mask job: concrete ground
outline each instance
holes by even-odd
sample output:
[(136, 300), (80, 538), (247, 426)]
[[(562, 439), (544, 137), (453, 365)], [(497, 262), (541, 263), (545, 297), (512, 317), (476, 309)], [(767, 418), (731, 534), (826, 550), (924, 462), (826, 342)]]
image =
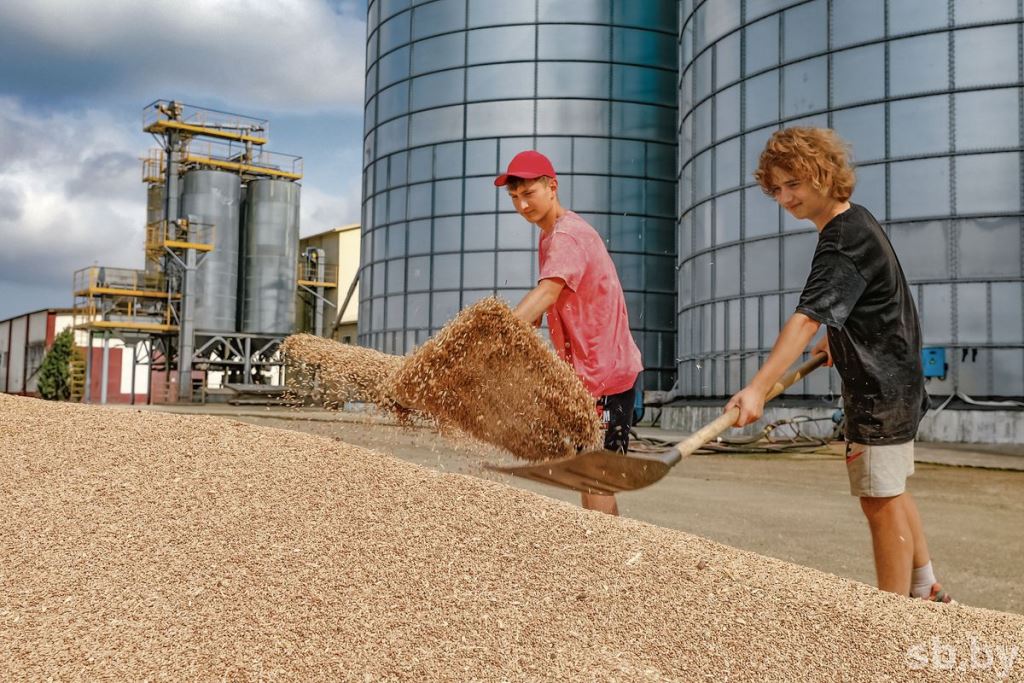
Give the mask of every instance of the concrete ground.
[[(822, 453), (775, 455), (698, 455), (682, 461), (660, 482), (644, 490), (618, 495), (621, 514), (661, 526), (679, 529), (724, 543), (874, 585), (874, 573), (869, 532), (856, 499), (850, 497), (844, 464), (837, 448)], [(918, 502), (939, 580), (959, 601), (974, 606), (1024, 613), (1024, 575), (1018, 563), (1024, 554), (1024, 456), (1021, 449), (974, 448), (951, 444), (920, 444), (917, 459), (947, 464), (918, 463), (909, 487)], [(287, 409), (241, 408), (212, 406), (152, 406), (160, 410), (217, 414), (255, 424), (319, 434), (388, 453), (430, 467), (498, 480), (558, 499), (579, 503), (576, 493), (484, 470), (481, 462), (509, 462), (498, 452), (478, 445), (444, 438), (426, 429), (404, 429), (370, 415)], [(648, 429), (640, 432), (669, 440), (679, 435)]]

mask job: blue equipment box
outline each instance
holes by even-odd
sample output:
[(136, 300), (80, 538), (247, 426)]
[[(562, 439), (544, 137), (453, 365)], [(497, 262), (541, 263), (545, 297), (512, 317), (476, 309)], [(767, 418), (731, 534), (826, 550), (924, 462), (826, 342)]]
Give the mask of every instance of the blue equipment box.
[(940, 347), (927, 347), (922, 349), (922, 361), (924, 378), (941, 378), (945, 377), (947, 371), (946, 356), (945, 349)]

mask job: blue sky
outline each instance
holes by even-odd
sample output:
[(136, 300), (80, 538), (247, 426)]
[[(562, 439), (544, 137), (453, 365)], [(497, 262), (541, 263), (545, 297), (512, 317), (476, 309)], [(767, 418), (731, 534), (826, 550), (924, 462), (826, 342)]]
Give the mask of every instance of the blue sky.
[(39, 308), (71, 306), (72, 271), (95, 263), (115, 267), (142, 268), (146, 196), (139, 161), (155, 143), (141, 129), (142, 107), (156, 99), (176, 99), (192, 104), (270, 119), (269, 150), (304, 156), (301, 232), (306, 235), (359, 219), (366, 2), (358, 0), (2, 0), (0, 8), (0, 320)]

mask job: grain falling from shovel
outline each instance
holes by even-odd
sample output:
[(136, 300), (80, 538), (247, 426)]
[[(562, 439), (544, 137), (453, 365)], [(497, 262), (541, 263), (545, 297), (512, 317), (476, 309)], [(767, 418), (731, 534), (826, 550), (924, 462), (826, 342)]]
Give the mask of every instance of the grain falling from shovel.
[(591, 397), (568, 364), (559, 359), (528, 324), (514, 317), (506, 304), (495, 298), (487, 298), (463, 310), (435, 336), (406, 358), (307, 335), (290, 336), (281, 347), (295, 369), (291, 373), (321, 396), (328, 407), (338, 407), (346, 401), (365, 401), (400, 415), (405, 408), (429, 417), (444, 431), (461, 433), (506, 450), (521, 459), (535, 461), (557, 458), (600, 446), (603, 430)]
[(594, 401), (569, 365), (557, 357), (530, 325), (516, 318), (506, 304), (495, 298), (486, 298), (463, 310), (436, 335), (415, 352), (391, 375), (386, 393), (402, 405), (430, 415), (443, 424), (452, 425), (481, 441), (502, 447), (520, 459), (536, 461), (572, 455), (580, 449), (597, 448), (602, 436), (602, 425), (595, 412)]

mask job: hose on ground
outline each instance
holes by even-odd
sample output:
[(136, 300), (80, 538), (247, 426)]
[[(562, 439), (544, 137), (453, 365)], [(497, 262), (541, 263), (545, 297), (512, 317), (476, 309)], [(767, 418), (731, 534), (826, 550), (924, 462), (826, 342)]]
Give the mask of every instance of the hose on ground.
[[(695, 454), (783, 453), (802, 452), (812, 452), (827, 446), (831, 441), (842, 438), (842, 423), (836, 423), (832, 417), (814, 418), (807, 416), (798, 416), (793, 418), (780, 419), (767, 425), (755, 434), (735, 437), (719, 437), (697, 450)], [(662, 452), (673, 447), (675, 442), (649, 437), (642, 437), (632, 432), (629, 451), (643, 453)], [(805, 426), (817, 422), (831, 422), (832, 426), (827, 433), (812, 434), (807, 432)]]

